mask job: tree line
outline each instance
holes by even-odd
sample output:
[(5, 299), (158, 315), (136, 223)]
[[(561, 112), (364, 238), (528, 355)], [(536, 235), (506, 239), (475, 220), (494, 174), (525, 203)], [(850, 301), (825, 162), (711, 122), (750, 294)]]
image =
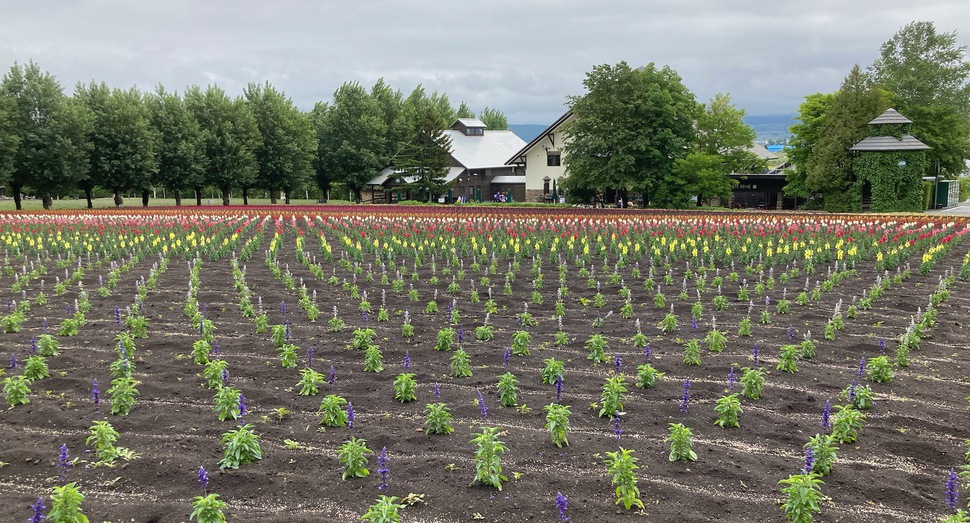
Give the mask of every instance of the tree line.
[(793, 166), (787, 177), (786, 193), (809, 198), (807, 206), (833, 211), (857, 211), (857, 178), (853, 170), (851, 147), (869, 135), (867, 123), (890, 107), (912, 120), (909, 133), (930, 147), (922, 168), (925, 176), (954, 178), (966, 172), (970, 151), (970, 65), (966, 58), (966, 47), (957, 45), (957, 33), (939, 33), (932, 22), (921, 21), (908, 24), (881, 46), (879, 57), (865, 69), (856, 64), (836, 92), (809, 94), (799, 108), (798, 123), (790, 128), (792, 134), (788, 156)]
[[(206, 187), (219, 190), (223, 205), (229, 205), (231, 191), (240, 191), (246, 205), (253, 190), (267, 190), (274, 205), (281, 193), (288, 204), (293, 192), (316, 184), (326, 195), (334, 184), (342, 184), (359, 200), (365, 184), (385, 167), (415, 165), (415, 156), (429, 154), (421, 145), (457, 118), (477, 117), (463, 101), (456, 110), (445, 94), (427, 93), (420, 84), (407, 96), (380, 79), (369, 89), (354, 81), (343, 84), (328, 102), (319, 102), (308, 112), (301, 111), (287, 95), (269, 83), (250, 83), (240, 96), (233, 97), (216, 85), (190, 86), (181, 93), (158, 86), (152, 91), (111, 88), (103, 82), (77, 83), (73, 95), (67, 95), (56, 78), (33, 62), (14, 64), (0, 81), (0, 186), (9, 186), (18, 210), (25, 190), (41, 196), (45, 210), (51, 208), (54, 196), (83, 190), (89, 209), (96, 189), (111, 191), (116, 205), (122, 205), (125, 192), (139, 191), (146, 206), (154, 188), (163, 188), (174, 195), (177, 206), (182, 204), (182, 195), (192, 195), (199, 206)], [(490, 129), (508, 129), (508, 122), (502, 111), (487, 107), (477, 115)]]

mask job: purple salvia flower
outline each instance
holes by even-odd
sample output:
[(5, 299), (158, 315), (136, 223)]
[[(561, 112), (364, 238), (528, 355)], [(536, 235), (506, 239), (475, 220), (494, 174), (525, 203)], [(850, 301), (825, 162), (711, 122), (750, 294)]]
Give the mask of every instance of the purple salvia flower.
[(388, 485), (388, 475), (389, 471), (387, 465), (389, 460), (387, 455), (386, 446), (381, 448), (381, 451), (377, 458), (377, 463), (378, 465), (377, 472), (380, 478), (380, 483), (378, 486), (378, 490), (385, 490)]
[(91, 392), (92, 392), (92, 399), (95, 405), (98, 406), (100, 405), (100, 393), (98, 381), (95, 377), (93, 380)]
[(885, 355), (885, 352), (886, 342), (884, 338), (880, 338), (877, 343), (879, 348), (880, 354)]
[(245, 396), (241, 392), (240, 394), (238, 404), (240, 414), (240, 417), (244, 417), (248, 412)]
[(329, 384), (334, 384), (336, 380), (336, 376), (335, 369), (333, 365), (330, 366), (329, 380)]
[(57, 468), (60, 472), (60, 477), (62, 483), (66, 480), (67, 470), (72, 464), (69, 457), (68, 448), (66, 444), (62, 444), (59, 449), (58, 461)]
[(944, 499), (947, 506), (951, 512), (956, 513), (958, 501), (958, 492), (959, 482), (958, 477), (953, 468), (951, 468), (946, 482), (945, 499)]
[(48, 331), (48, 322), (46, 318), (44, 318), (42, 326), (42, 332), (46, 334)]
[(285, 302), (281, 301), (280, 305), (280, 309), (281, 315), (285, 316), (286, 312), (286, 307)]
[(612, 419), (612, 432), (614, 435), (617, 442), (619, 442), (621, 437), (622, 432), (621, 425), (621, 420), (618, 412), (614, 412)]
[(457, 340), (459, 344), (463, 343), (464, 331), (463, 326), (460, 324), (458, 327), (457, 336)]
[(17, 369), (18, 365), (18, 362), (15, 355), (11, 354), (10, 358), (10, 362), (8, 366), (9, 369)]
[(753, 358), (755, 366), (756, 366), (760, 365), (759, 358), (759, 349), (757, 345), (758, 344), (754, 344), (753, 349)]
[(116, 305), (114, 309), (115, 320), (116, 324), (121, 325), (122, 323), (121, 313), (120, 308)]
[(510, 357), (511, 353), (511, 351), (509, 347), (507, 347), (504, 353), (503, 358), (504, 365), (507, 367), (509, 364)]
[(854, 402), (854, 400), (856, 396), (855, 392), (856, 384), (856, 380), (853, 380), (850, 385), (849, 392), (847, 396), (850, 403)]
[(615, 372), (616, 374), (620, 374), (622, 365), (622, 360), (620, 354), (616, 354), (615, 357), (614, 362)]
[(31, 355), (32, 354), (36, 354), (38, 349), (38, 346), (36, 337), (32, 337), (30, 341), (31, 350), (30, 348)]
[(315, 350), (312, 346), (307, 349), (307, 367), (308, 367), (312, 366), (313, 358), (313, 357)]
[(804, 452), (804, 467), (803, 469), (805, 474), (809, 474), (812, 470), (814, 466), (814, 460), (813, 449), (811, 445), (805, 447)]
[(477, 390), (478, 401), (480, 409), (480, 413), (483, 419), (487, 417), (487, 408), (485, 404), (484, 399), (480, 390)]
[(564, 522), (568, 522), (569, 518), (565, 515), (568, 505), (568, 498), (560, 492), (557, 491), (557, 494), (555, 500), (555, 505), (559, 512), (560, 517), (560, 521)]
[(691, 385), (690, 378), (686, 378), (683, 384), (683, 393), (681, 401), (679, 405), (681, 413), (687, 413), (689, 409), (690, 392), (689, 392)]
[(355, 412), (353, 407), (352, 402), (348, 402), (346, 410), (347, 412), (348, 424), (348, 428), (353, 428), (355, 417)]
[(213, 353), (218, 355), (220, 352), (220, 346), (218, 340), (214, 339), (213, 340), (213, 345), (212, 343)]
[(284, 323), (285, 329), (285, 341), (289, 341), (291, 337), (291, 333), (290, 324), (288, 320)]
[(410, 369), (411, 363), (411, 359), (409, 353), (409, 351), (406, 351), (404, 358), (404, 369)]
[(33, 516), (29, 519), (29, 523), (41, 523), (47, 517), (43, 514), (46, 507), (43, 501), (43, 497), (40, 497), (35, 503), (30, 506), (34, 513)]
[(555, 383), (556, 393), (556, 402), (560, 402), (563, 388), (563, 378), (561, 374), (557, 376)]
[(362, 312), (362, 319), (363, 323), (367, 323), (369, 318), (367, 312)]
[(223, 386), (227, 386), (229, 382), (229, 374), (228, 369), (224, 368), (222, 371), (221, 376)]
[(792, 326), (789, 326), (787, 332), (789, 341), (793, 340), (795, 335), (795, 332)]
[(697, 318), (692, 316), (691, 321), (691, 326), (693, 330), (696, 330), (698, 327)]
[(439, 385), (436, 381), (433, 385), (433, 391), (435, 399), (440, 397), (440, 387)]
[(860, 361), (860, 363), (857, 372), (857, 379), (861, 379), (865, 376), (866, 362), (866, 358), (863, 356)]
[(733, 387), (737, 382), (737, 378), (736, 378), (733, 366), (729, 369), (728, 378), (727, 377), (728, 382), (728, 388), (729, 390), (733, 389)]
[(831, 426), (830, 415), (830, 404), (829, 400), (826, 400), (822, 415), (822, 419), (819, 425), (824, 429), (828, 430)]
[(200, 466), (197, 472), (198, 481), (200, 482), (203, 492), (206, 493), (209, 480), (207, 472), (202, 465)]
[(644, 348), (644, 355), (646, 360), (648, 361), (651, 359), (652, 353), (651, 344), (648, 342)]
[(65, 306), (67, 316), (71, 316), (72, 312), (71, 306), (69, 304)]

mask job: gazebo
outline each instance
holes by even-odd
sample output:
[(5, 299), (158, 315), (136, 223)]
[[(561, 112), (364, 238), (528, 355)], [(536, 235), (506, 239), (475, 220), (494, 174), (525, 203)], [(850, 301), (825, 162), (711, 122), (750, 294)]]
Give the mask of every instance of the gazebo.
[(924, 171), (925, 151), (931, 148), (908, 133), (912, 121), (891, 108), (869, 122), (869, 136), (849, 149), (856, 153), (853, 163), (853, 168), (860, 186), (863, 207), (868, 200), (870, 210), (878, 212), (909, 211), (916, 212), (924, 210), (924, 192), (922, 176)]

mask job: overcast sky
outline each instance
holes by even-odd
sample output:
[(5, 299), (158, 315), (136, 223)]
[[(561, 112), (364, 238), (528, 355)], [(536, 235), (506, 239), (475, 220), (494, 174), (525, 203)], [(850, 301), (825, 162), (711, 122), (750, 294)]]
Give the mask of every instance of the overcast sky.
[(626, 61), (634, 67), (651, 62), (672, 67), (702, 102), (719, 92), (729, 93), (735, 103), (752, 115), (794, 113), (806, 93), (834, 91), (855, 62), (867, 67), (878, 56), (879, 46), (910, 21), (933, 20), (938, 31), (958, 31), (961, 46), (970, 42), (970, 0), (772, 0), (589, 1), (571, 0), (230, 0), (0, 0), (0, 68), (31, 59), (56, 76), (69, 93), (77, 82), (104, 81), (115, 88), (136, 85), (146, 91), (160, 83), (170, 90), (214, 83), (237, 96), (248, 82), (267, 80), (286, 93), (304, 110), (329, 97), (341, 83), (354, 80), (370, 86), (380, 77), (406, 94), (417, 85), (448, 94), (455, 107), (463, 99), (477, 112), (487, 105), (503, 110), (511, 123), (549, 124), (563, 113), (566, 96), (583, 94), (583, 76), (595, 65)]

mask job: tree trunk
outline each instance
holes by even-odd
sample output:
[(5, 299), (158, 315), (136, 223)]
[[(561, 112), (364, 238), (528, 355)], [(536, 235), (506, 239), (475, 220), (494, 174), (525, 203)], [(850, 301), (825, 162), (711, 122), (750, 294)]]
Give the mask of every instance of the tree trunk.
[(229, 206), (230, 204), (230, 189), (227, 187), (225, 187), (221, 189), (222, 193), (222, 205), (225, 206)]
[(174, 194), (175, 204), (178, 208), (182, 205), (180, 191), (175, 189)]
[(202, 199), (201, 188), (196, 188), (194, 189), (196, 201), (197, 206), (202, 206)]
[(248, 206), (249, 204), (248, 199), (248, 195), (249, 189), (247, 188), (243, 188), (242, 190), (243, 202), (244, 206)]
[(92, 209), (93, 207), (93, 189), (89, 187), (90, 188), (85, 188), (84, 191), (88, 209)]
[(148, 207), (149, 205), (150, 194), (151, 194), (149, 190), (144, 190), (143, 188), (142, 193), (142, 206), (144, 207)]
[(362, 189), (360, 188), (354, 188), (353, 190), (354, 194), (355, 202), (356, 203), (360, 204), (362, 200)]
[(286, 205), (287, 205), (291, 204), (290, 191), (288, 190), (284, 190), (284, 201)]
[(115, 207), (120, 206), (124, 203), (121, 191), (120, 189), (115, 189), (114, 192), (114, 204), (117, 206)]
[(279, 202), (278, 201), (277, 197), (278, 189), (274, 187), (269, 188), (270, 200), (271, 205), (275, 205)]
[(16, 210), (22, 210), (22, 188), (23, 188), (22, 184), (12, 184), (12, 187)]
[(52, 196), (48, 193), (47, 193), (43, 195), (43, 208), (46, 210), (51, 210), (53, 201)]

